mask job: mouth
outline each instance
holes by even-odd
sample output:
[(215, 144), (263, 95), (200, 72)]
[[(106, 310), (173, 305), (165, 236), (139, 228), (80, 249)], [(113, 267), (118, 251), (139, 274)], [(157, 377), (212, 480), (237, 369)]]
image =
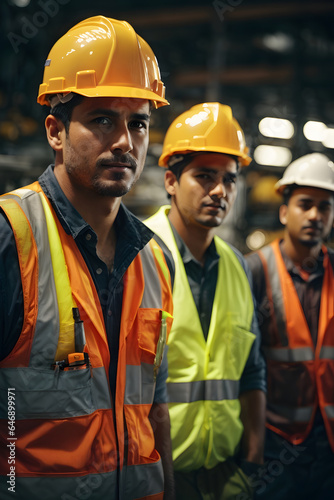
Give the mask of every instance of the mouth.
[(105, 162), (100, 165), (100, 166), (105, 169), (122, 170), (128, 169), (132, 169), (133, 168), (132, 165), (128, 164), (129, 163), (115, 162)]
[(321, 228), (320, 227), (308, 226), (306, 227), (303, 228), (303, 229), (306, 233), (311, 234), (317, 234), (321, 232)]
[(226, 206), (225, 204), (215, 203), (211, 203), (209, 204), (205, 204), (204, 207), (210, 209), (208, 210), (220, 211), (218, 210), (226, 211)]

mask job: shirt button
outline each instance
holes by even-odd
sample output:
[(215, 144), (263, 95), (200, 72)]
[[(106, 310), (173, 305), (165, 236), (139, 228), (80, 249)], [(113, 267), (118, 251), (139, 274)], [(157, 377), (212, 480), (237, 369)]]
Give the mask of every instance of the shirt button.
[(108, 316), (112, 316), (112, 311), (110, 310), (108, 310)]
[(87, 241), (91, 240), (92, 235), (89, 233), (87, 233), (85, 238), (86, 238)]
[(97, 268), (96, 271), (96, 272), (99, 276), (102, 272), (102, 269), (101, 268)]

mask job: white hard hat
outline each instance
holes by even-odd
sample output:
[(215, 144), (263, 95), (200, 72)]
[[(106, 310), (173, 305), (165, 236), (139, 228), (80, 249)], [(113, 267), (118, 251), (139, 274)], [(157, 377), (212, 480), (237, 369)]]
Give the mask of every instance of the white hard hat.
[(334, 164), (328, 157), (320, 153), (313, 153), (301, 157), (291, 163), (286, 169), (281, 179), (276, 183), (275, 188), (277, 192), (282, 193), (287, 186), (294, 185), (309, 187), (313, 187), (331, 191), (334, 191)]

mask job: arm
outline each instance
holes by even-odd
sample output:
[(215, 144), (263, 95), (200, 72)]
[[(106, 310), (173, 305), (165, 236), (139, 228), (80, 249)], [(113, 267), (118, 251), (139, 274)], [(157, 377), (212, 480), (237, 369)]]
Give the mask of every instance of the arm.
[[(244, 427), (244, 431), (241, 443), (241, 460), (255, 464), (263, 464), (264, 443), (265, 435), (266, 385), (266, 368), (264, 359), (261, 353), (261, 335), (256, 315), (257, 303), (253, 294), (254, 308), (254, 312), (251, 327), (251, 331), (256, 336), (253, 344), (240, 381), (240, 394), (239, 399), (241, 407), (241, 411), (240, 418)], [(245, 265), (245, 270), (253, 293), (254, 290), (252, 276), (247, 265)]]
[(0, 232), (1, 236), (0, 241), (0, 361), (6, 357), (11, 352), (17, 341), (21, 332), (23, 321), (23, 297), (20, 273), (18, 258), (14, 236), (10, 225), (4, 213), (0, 210)]
[(265, 412), (266, 400), (265, 393), (261, 390), (250, 390), (242, 393), (239, 397), (241, 408), (241, 412), (240, 417), (244, 427), (244, 431), (241, 443), (241, 459), (258, 464), (263, 464), (264, 439), (265, 435)]
[(170, 435), (170, 421), (167, 403), (153, 403), (149, 417), (154, 432), (155, 440), (155, 446), (161, 457), (164, 473), (164, 480), (165, 484), (164, 491), (164, 500), (174, 500), (174, 479), (173, 472), (172, 451)]

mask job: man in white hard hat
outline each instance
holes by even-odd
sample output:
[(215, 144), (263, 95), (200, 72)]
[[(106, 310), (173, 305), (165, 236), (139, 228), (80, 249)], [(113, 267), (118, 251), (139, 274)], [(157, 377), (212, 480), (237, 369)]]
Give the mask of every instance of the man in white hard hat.
[(259, 309), (258, 317), (262, 334), (262, 346), (267, 364), (267, 429), (265, 451), (266, 468), (253, 476), (259, 498), (293, 500), (301, 499), (324, 500), (332, 498), (334, 489), (334, 282), (333, 274), (334, 251), (324, 245), (333, 227), (334, 211), (334, 165), (324, 154), (314, 153), (299, 158), (288, 167), (276, 185), (277, 191), (282, 194), (284, 200), (279, 212), (280, 221), (285, 226), (283, 238), (246, 257), (253, 275), (254, 289)]
[(39, 89), (38, 102), (51, 108), (45, 122), (48, 141), (55, 153), (55, 164), (49, 166), (35, 183), (0, 197), (0, 472), (0, 496), (2, 500), (14, 497), (18, 500), (47, 499), (133, 500), (173, 498), (170, 435), (166, 387), (167, 366), (163, 358), (163, 350), (171, 324), (172, 302), (170, 276), (164, 252), (153, 239), (153, 233), (125, 208), (121, 201), (142, 173), (147, 152), (151, 109), (167, 104), (157, 62), (151, 49), (127, 22), (96, 16), (78, 23), (56, 42), (46, 59), (43, 81)]
[(220, 226), (231, 209), (236, 198), (238, 169), (250, 163), (243, 132), (229, 106), (214, 102), (195, 105), (176, 118), (167, 130), (159, 165), (165, 168), (165, 188), (171, 199), (171, 206), (164, 206), (145, 223), (161, 237), (171, 251), (175, 261), (174, 306), (174, 320), (168, 344), (168, 377), (167, 382), (175, 476), (176, 500), (241, 500), (253, 496), (246, 476), (263, 462), (265, 395), (265, 366), (259, 350), (260, 340), (251, 288), (251, 278), (243, 257), (237, 250), (215, 235), (216, 228)]

